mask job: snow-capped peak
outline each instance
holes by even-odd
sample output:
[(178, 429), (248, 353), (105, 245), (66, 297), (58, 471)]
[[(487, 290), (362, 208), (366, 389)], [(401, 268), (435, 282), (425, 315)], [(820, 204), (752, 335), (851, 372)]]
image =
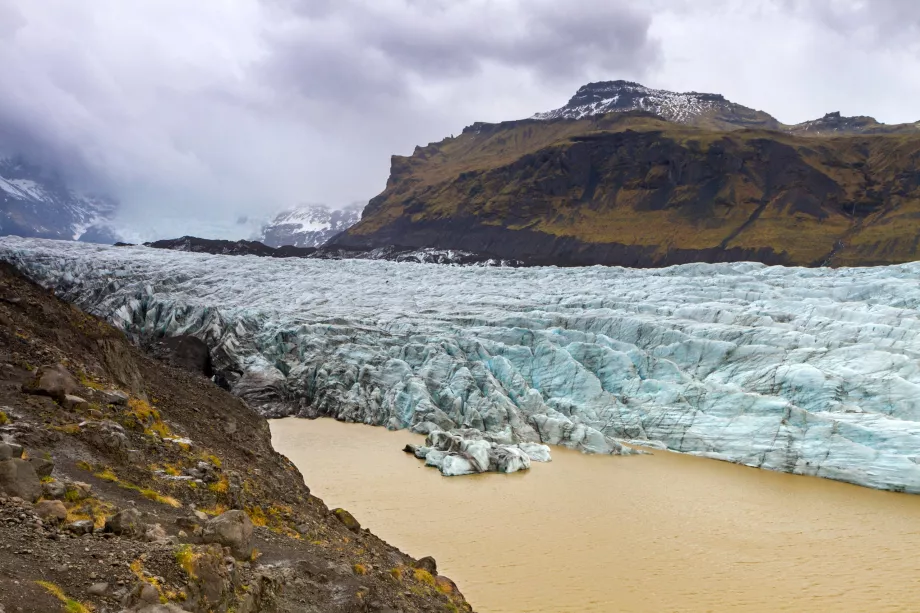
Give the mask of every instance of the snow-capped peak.
[(114, 242), (115, 238), (110, 227), (110, 221), (118, 206), (117, 202), (108, 197), (80, 192), (71, 188), (58, 176), (29, 163), (20, 157), (0, 159), (0, 235), (15, 234), (15, 235), (95, 242)]
[(640, 110), (651, 112), (673, 122), (685, 123), (711, 109), (728, 103), (722, 95), (692, 92), (681, 93), (649, 88), (635, 82), (619, 80), (593, 83), (582, 86), (565, 106), (555, 110), (534, 114), (533, 119), (547, 120), (564, 118), (575, 119), (612, 112), (619, 112)]
[(352, 226), (360, 220), (363, 205), (354, 204), (342, 209), (333, 209), (321, 204), (305, 204), (278, 214), (271, 223), (264, 226), (257, 240), (269, 246), (276, 247), (288, 245), (299, 247), (319, 247), (337, 234)]

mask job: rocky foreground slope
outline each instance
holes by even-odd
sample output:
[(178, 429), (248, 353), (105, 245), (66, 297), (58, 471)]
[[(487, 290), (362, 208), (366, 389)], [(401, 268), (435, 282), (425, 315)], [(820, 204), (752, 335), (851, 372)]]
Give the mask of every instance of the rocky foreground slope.
[(0, 273), (0, 611), (33, 613), (143, 611), (248, 612), (471, 611), (451, 581), (438, 575), (434, 560), (416, 561), (373, 536), (344, 510), (331, 511), (310, 493), (296, 467), (272, 449), (267, 422), (235, 398), (200, 375), (155, 362), (130, 344), (121, 332), (59, 300), (2, 263)]
[(621, 81), (587, 85), (563, 108), (526, 120), (469, 126), (459, 136), (417, 148), (411, 157), (394, 156), (386, 189), (369, 203), (360, 222), (331, 240), (330, 246), (368, 249), (392, 244), (483, 252), (534, 263), (569, 265), (599, 264), (654, 267), (691, 262), (758, 261), (762, 263), (811, 266), (872, 265), (906, 262), (920, 258), (920, 124), (884, 125), (868, 117), (842, 117), (837, 113), (795, 126), (783, 125), (768, 114), (734, 104), (715, 94), (676, 94)]
[(920, 263), (874, 268), (809, 269), (764, 266), (756, 263), (698, 264), (651, 270), (611, 268), (470, 268), (352, 260), (335, 261), (224, 256), (7, 238), (0, 240), (0, 258), (20, 263), (32, 277), (87, 310), (107, 318), (141, 345), (169, 336), (195, 336), (209, 347), (214, 369), (233, 392), (267, 415), (323, 416), (427, 433), (447, 430), (460, 439), (434, 435), (420, 454), (444, 471), (442, 452), (464, 451), (479, 469), (512, 465), (513, 446), (535, 460), (541, 442), (597, 453), (623, 453), (621, 442), (670, 449), (785, 472), (826, 477), (883, 489), (920, 493), (920, 366), (916, 354), (920, 343)]

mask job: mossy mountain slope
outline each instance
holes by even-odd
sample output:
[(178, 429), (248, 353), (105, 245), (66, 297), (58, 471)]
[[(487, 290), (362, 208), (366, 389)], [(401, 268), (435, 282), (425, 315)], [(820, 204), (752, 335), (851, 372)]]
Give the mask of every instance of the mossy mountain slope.
[(393, 244), (409, 247), (438, 247), (490, 253), (538, 264), (660, 266), (696, 261), (710, 262), (748, 260), (791, 265), (875, 265), (920, 259), (920, 136), (909, 130), (878, 134), (829, 135), (820, 130), (794, 132), (786, 129), (711, 129), (666, 120), (649, 112), (627, 111), (574, 119), (536, 119), (470, 126), (460, 135), (416, 150), (411, 157), (394, 156), (386, 189), (369, 203), (360, 222), (331, 242), (335, 245), (367, 249)]

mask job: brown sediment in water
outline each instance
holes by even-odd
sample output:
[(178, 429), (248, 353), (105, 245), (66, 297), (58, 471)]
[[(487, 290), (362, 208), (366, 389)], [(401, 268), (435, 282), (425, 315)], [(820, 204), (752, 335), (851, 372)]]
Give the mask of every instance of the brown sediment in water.
[(290, 418), (271, 422), (274, 446), (298, 466), (312, 490), (330, 505), (344, 507), (383, 539), (415, 556), (434, 555), (441, 571), (455, 580), (476, 610), (489, 613), (557, 612), (764, 612), (789, 611), (880, 612), (920, 610), (920, 497), (877, 491), (822, 479), (793, 476), (667, 452), (635, 457), (590, 456), (554, 447), (552, 464), (536, 464), (528, 473), (447, 478), (400, 450), (405, 443), (419, 443), (421, 436), (366, 426)]

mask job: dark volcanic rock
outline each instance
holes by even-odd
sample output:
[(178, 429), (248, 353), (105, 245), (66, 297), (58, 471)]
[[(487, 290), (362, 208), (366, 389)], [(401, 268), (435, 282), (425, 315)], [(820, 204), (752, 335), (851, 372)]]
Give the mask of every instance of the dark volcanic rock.
[(437, 576), (437, 564), (435, 559), (431, 556), (427, 556), (420, 559), (416, 562), (415, 567), (421, 569), (425, 570), (434, 576)]
[(0, 461), (0, 492), (10, 496), (15, 496), (34, 503), (42, 493), (42, 485), (40, 479), (30, 462), (16, 458)]
[(356, 520), (352, 514), (346, 510), (341, 508), (335, 508), (332, 512), (337, 519), (350, 530), (356, 533), (360, 531), (361, 529), (360, 523)]
[(154, 356), (176, 367), (210, 378), (214, 374), (211, 360), (210, 349), (206, 343), (195, 336), (181, 336), (164, 338), (153, 345), (150, 350)]
[(243, 240), (235, 241), (206, 239), (190, 236), (186, 236), (176, 239), (166, 239), (143, 244), (148, 247), (181, 251), (230, 255), (253, 255), (265, 257), (303, 257), (312, 253), (316, 249), (308, 248), (287, 247), (276, 249), (257, 241), (249, 241)]
[(204, 528), (203, 539), (204, 543), (216, 543), (229, 548), (240, 559), (246, 559), (250, 557), (252, 548), (253, 524), (245, 512), (238, 510), (230, 510), (208, 521)]
[(81, 387), (65, 367), (60, 364), (41, 367), (31, 381), (23, 385), (23, 391), (32, 394), (49, 396), (60, 402), (64, 402), (66, 396), (80, 393)]

